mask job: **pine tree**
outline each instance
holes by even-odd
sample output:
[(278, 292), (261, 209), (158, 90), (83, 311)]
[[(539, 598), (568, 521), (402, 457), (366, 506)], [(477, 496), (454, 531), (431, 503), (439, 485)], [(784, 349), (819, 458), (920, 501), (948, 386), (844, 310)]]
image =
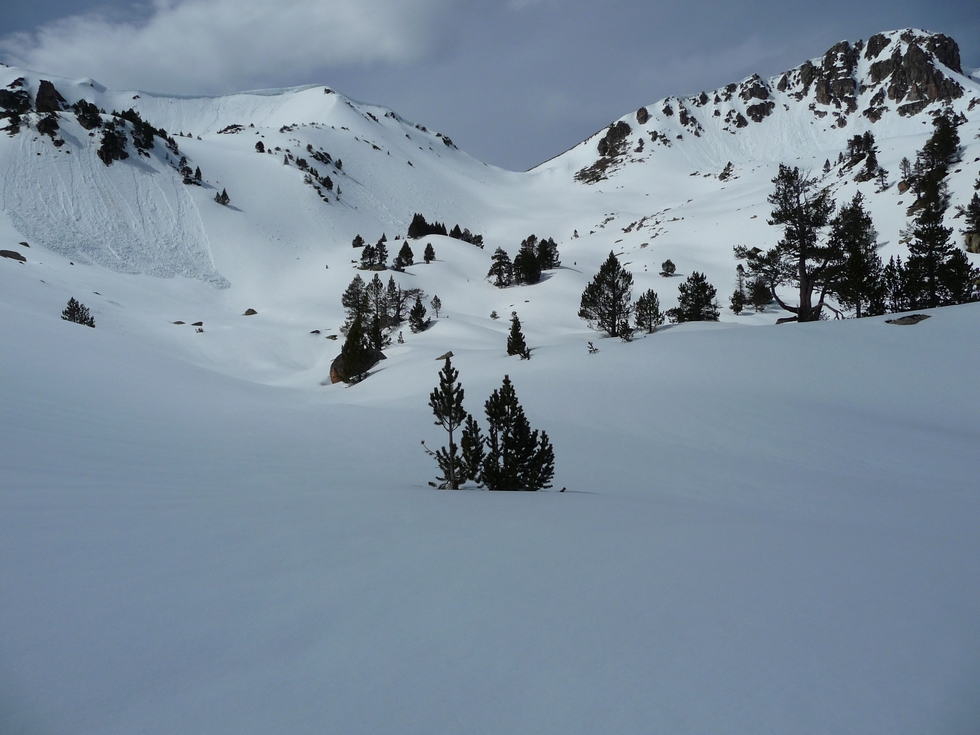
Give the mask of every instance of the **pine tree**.
[(907, 292), (907, 281), (904, 267), (900, 256), (892, 256), (884, 267), (882, 275), (886, 311), (893, 312), (902, 312), (911, 308)]
[(678, 307), (671, 309), (668, 313), (674, 321), (680, 323), (694, 321), (717, 321), (719, 316), (719, 308), (715, 299), (717, 290), (706, 280), (705, 274), (695, 271), (678, 286)]
[(663, 277), (672, 277), (676, 271), (676, 267), (670, 259), (668, 259), (662, 263), (660, 274)]
[(878, 254), (877, 234), (869, 213), (865, 210), (863, 196), (859, 191), (848, 205), (843, 206), (831, 223), (830, 245), (840, 251), (841, 257), (834, 280), (833, 291), (842, 305), (847, 308), (853, 308), (857, 318), (884, 313), (884, 286), (882, 278), (883, 265)]
[[(774, 207), (768, 224), (783, 227), (783, 237), (776, 246), (765, 252), (740, 246), (735, 248), (736, 258), (745, 259), (754, 278), (763, 278), (768, 285), (772, 295), (783, 309), (795, 314), (799, 323), (819, 320), (834, 272), (834, 266), (839, 260), (839, 251), (826, 244), (820, 244), (821, 232), (828, 224), (836, 205), (826, 189), (819, 189), (817, 180), (804, 175), (797, 166), (793, 168), (780, 164), (778, 174), (772, 181), (776, 189), (767, 199)], [(776, 292), (776, 285), (789, 284), (798, 288), (798, 305), (789, 305), (782, 301)]]
[(911, 238), (908, 245), (910, 254), (905, 266), (906, 286), (911, 308), (932, 308), (972, 300), (971, 282), (976, 279), (976, 271), (963, 254), (951, 241), (952, 229), (944, 226), (943, 222), (949, 196), (943, 196), (941, 191), (930, 189), (924, 196), (910, 228)]
[(352, 242), (352, 248), (360, 248), (364, 246), (365, 242), (363, 238), (360, 234), (356, 234)]
[(431, 243), (427, 243), (424, 249), (423, 257), (425, 265), (430, 263), (437, 258), (436, 257), (434, 249)]
[(490, 429), (485, 441), (486, 449), (481, 468), (481, 479), (489, 490), (500, 491), (535, 491), (551, 487), (550, 482), (554, 475), (554, 451), (545, 432), (532, 431), (509, 378), (505, 375), (501, 388), (494, 391), (485, 404), (485, 411)]
[(980, 194), (974, 193), (970, 203), (962, 210), (964, 215), (964, 229), (961, 231), (964, 236), (967, 249), (971, 252), (980, 252)]
[(388, 317), (387, 321), (390, 326), (396, 326), (402, 323), (405, 318), (405, 306), (409, 297), (408, 292), (402, 289), (399, 285), (395, 283), (394, 278), (390, 275), (386, 290), (386, 300)]
[(635, 323), (637, 328), (645, 330), (649, 334), (655, 332), (659, 326), (663, 324), (666, 316), (661, 312), (660, 307), (659, 298), (655, 291), (648, 289), (637, 300), (635, 306)]
[(361, 269), (368, 269), (374, 266), (376, 259), (376, 249), (374, 245), (366, 244), (363, 248), (361, 253), (360, 264)]
[(772, 301), (772, 291), (765, 279), (760, 277), (755, 277), (748, 283), (748, 299), (756, 312), (760, 312), (764, 311), (766, 306)]
[(365, 284), (358, 273), (345, 291), (341, 299), (342, 305), (346, 311), (346, 319), (342, 331), (346, 332), (358, 317), (365, 319), (370, 315), (370, 302)]
[(632, 311), (631, 301), (633, 278), (631, 273), (622, 267), (613, 252), (611, 252), (592, 281), (583, 292), (580, 303), (579, 317), (587, 319), (592, 327), (602, 331), (611, 337), (616, 337), (631, 332), (629, 322)]
[(410, 328), (413, 333), (418, 333), (425, 330), (429, 323), (426, 317), (426, 310), (420, 298), (417, 296), (415, 302), (409, 314), (409, 324)]
[(461, 435), (462, 468), (466, 478), (482, 484), (482, 465), (485, 453), (484, 445), (485, 441), (478, 423), (473, 416), (468, 414)]
[(507, 353), (509, 356), (518, 355), (523, 359), (530, 359), (530, 352), (526, 344), (525, 338), (522, 332), (520, 321), (515, 311), (512, 317), (511, 326), (507, 341)]
[(230, 198), (225, 189), (224, 188), (221, 192), (215, 195), (214, 200), (215, 201), (220, 204), (226, 206), (230, 203)]
[(447, 357), (443, 368), (439, 374), (439, 386), (430, 393), (429, 404), (436, 419), (435, 424), (442, 427), (448, 434), (448, 447), (442, 447), (434, 453), (441, 473), (439, 489), (457, 489), (467, 478), (467, 469), (454, 441), (454, 434), (469, 417), (463, 407), (464, 390), (457, 380), (459, 372), (451, 365), (451, 359)]
[(361, 381), (366, 377), (368, 371), (375, 361), (374, 352), (371, 348), (364, 332), (362, 316), (358, 315), (354, 320), (347, 332), (346, 338), (341, 351), (341, 359), (344, 381), (350, 385)]
[(71, 297), (62, 313), (62, 319), (94, 328), (95, 326), (95, 321), (88, 308), (84, 305), (80, 303), (73, 297)]
[(512, 285), (514, 273), (512, 264), (508, 255), (502, 248), (498, 247), (492, 256), (491, 262), (491, 266), (487, 274), (487, 279), (492, 281), (493, 285), (499, 288), (503, 288)]
[(366, 286), (365, 291), (368, 301), (369, 327), (368, 334), (369, 341), (374, 350), (379, 351), (390, 345), (390, 339), (385, 332), (388, 325), (388, 313), (387, 292), (377, 273), (375, 273), (370, 283)]
[(388, 253), (386, 243), (387, 239), (384, 234), (375, 246), (374, 259), (374, 265), (384, 270), (387, 266)]
[(730, 298), (730, 307), (732, 312), (737, 316), (743, 311), (746, 300), (746, 296), (744, 291), (736, 289)]
[(539, 282), (541, 278), (542, 266), (537, 254), (537, 236), (531, 235), (523, 241), (519, 250), (513, 261), (513, 272), (515, 282), (519, 284), (534, 284)]
[(434, 295), (430, 303), (435, 315), (435, 319), (439, 319), (439, 313), (442, 307), (442, 303), (438, 296), (439, 295)]
[(551, 270), (559, 268), (561, 264), (557, 245), (552, 238), (548, 238), (539, 241), (537, 245), (537, 256), (541, 270)]
[(406, 240), (401, 247), (393, 263), (393, 267), (397, 270), (402, 270), (406, 267), (414, 264), (414, 254), (410, 246)]

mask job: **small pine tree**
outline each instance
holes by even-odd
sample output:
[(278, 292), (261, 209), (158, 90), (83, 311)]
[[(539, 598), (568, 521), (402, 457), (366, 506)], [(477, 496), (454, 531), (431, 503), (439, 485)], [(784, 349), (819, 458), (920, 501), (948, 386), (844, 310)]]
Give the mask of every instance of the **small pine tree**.
[(759, 276), (749, 281), (748, 288), (748, 300), (752, 305), (756, 312), (761, 312), (765, 310), (766, 306), (772, 302), (772, 291), (770, 287), (763, 277)]
[(221, 192), (215, 195), (214, 200), (221, 205), (226, 206), (230, 203), (230, 198), (225, 189), (224, 188)]
[(740, 314), (745, 305), (746, 297), (744, 292), (736, 289), (730, 298), (730, 306), (731, 310), (736, 316)]
[(95, 324), (94, 318), (87, 307), (79, 302), (73, 297), (71, 297), (62, 313), (62, 319), (71, 322), (80, 324), (94, 328)]
[(670, 259), (668, 259), (662, 263), (660, 274), (663, 277), (672, 277), (676, 271), (676, 267)]
[(618, 337), (631, 332), (629, 322), (633, 307), (631, 302), (633, 278), (631, 273), (622, 267), (612, 251), (583, 293), (580, 302), (579, 317), (589, 320), (590, 325), (612, 337)]
[(842, 254), (833, 288), (838, 299), (843, 306), (855, 309), (856, 317), (884, 313), (884, 286), (882, 280), (883, 265), (878, 254), (877, 232), (874, 228), (870, 215), (865, 209), (863, 197), (859, 191), (851, 201), (841, 209), (831, 222), (830, 244)]
[(643, 329), (649, 334), (655, 332), (658, 327), (664, 323), (665, 315), (660, 311), (659, 296), (651, 289), (650, 288), (637, 299), (634, 311), (636, 328)]
[(717, 291), (706, 279), (704, 274), (694, 271), (687, 279), (678, 286), (678, 306), (668, 312), (672, 319), (679, 323), (694, 321), (717, 321), (719, 316), (718, 304), (715, 299)]
[(415, 302), (409, 313), (409, 324), (410, 328), (413, 333), (418, 333), (425, 330), (430, 322), (426, 317), (426, 310), (419, 297), (416, 297)]
[(359, 382), (365, 378), (369, 369), (374, 363), (374, 352), (368, 343), (368, 339), (364, 332), (362, 316), (358, 315), (354, 320), (349, 329), (341, 353), (341, 361), (343, 369), (343, 378), (346, 383), (351, 384)]
[(529, 423), (519, 402), (509, 376), (505, 376), (501, 388), (494, 391), (485, 404), (485, 411), (490, 428), (485, 443), (486, 449), (481, 466), (481, 480), (490, 491), (536, 491), (550, 487), (554, 472), (554, 452), (546, 432), (531, 431)]
[(265, 147), (263, 142), (262, 141), (258, 141), (255, 145), (255, 149), (257, 153), (265, 153)]
[(499, 315), (496, 310), (492, 310), (490, 314), (490, 319), (495, 320), (499, 319)]
[(401, 270), (414, 264), (414, 254), (409, 244), (406, 240), (401, 247), (393, 263), (396, 270)]
[(468, 414), (465, 421), (461, 437), (462, 463), (462, 468), (466, 478), (482, 484), (482, 464), (485, 454), (484, 445), (485, 441), (478, 423), (473, 416)]
[(493, 285), (499, 288), (503, 288), (509, 286), (513, 283), (514, 275), (513, 266), (509, 257), (503, 249), (498, 247), (492, 256), (491, 266), (487, 274), (487, 279), (492, 281)]
[(451, 365), (451, 359), (447, 357), (443, 368), (439, 374), (439, 386), (430, 393), (429, 404), (436, 419), (435, 424), (448, 432), (448, 447), (442, 447), (434, 453), (441, 473), (439, 489), (457, 489), (467, 478), (467, 470), (454, 439), (454, 434), (469, 417), (463, 407), (464, 390), (457, 380), (459, 372)]
[(360, 234), (356, 234), (352, 242), (352, 248), (360, 248), (364, 246), (365, 242), (363, 238)]
[(425, 264), (431, 263), (436, 257), (434, 249), (431, 243), (426, 243), (424, 250), (423, 257)]
[(371, 268), (376, 263), (376, 248), (374, 245), (366, 244), (363, 248), (361, 253), (360, 266), (363, 269)]
[(525, 338), (522, 332), (521, 323), (515, 312), (512, 317), (511, 326), (507, 341), (507, 353), (509, 356), (518, 355), (523, 359), (530, 359), (530, 351), (526, 344)]
[(342, 331), (346, 332), (358, 317), (366, 319), (370, 312), (370, 300), (365, 283), (358, 273), (354, 278), (345, 291), (341, 299), (342, 305), (346, 311), (346, 319)]
[(387, 240), (384, 234), (375, 246), (374, 251), (374, 262), (372, 265), (385, 269), (387, 267), (388, 253), (386, 244)]

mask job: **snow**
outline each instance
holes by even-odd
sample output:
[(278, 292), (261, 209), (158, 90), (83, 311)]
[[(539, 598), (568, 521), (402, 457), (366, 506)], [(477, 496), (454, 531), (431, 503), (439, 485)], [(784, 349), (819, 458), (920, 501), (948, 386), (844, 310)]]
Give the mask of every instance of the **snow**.
[[(976, 346), (980, 337), (980, 304), (938, 309), (916, 326), (895, 326), (880, 318), (775, 326), (776, 310), (666, 328), (628, 344), (601, 338), (576, 317), (580, 293), (612, 248), (635, 274), (634, 294), (653, 287), (668, 309), (681, 279), (658, 276), (662, 260), (707, 273), (724, 303), (735, 279), (732, 245), (774, 243), (766, 201), (780, 156), (754, 157), (775, 139), (817, 173), (861, 127), (810, 134), (806, 107), (731, 134), (707, 129), (703, 137), (656, 148), (594, 187), (573, 182), (573, 173), (595, 159), (595, 139), (525, 175), (489, 168), (385, 111), (314, 87), (213, 98), (165, 98), (55, 80), (66, 99), (95, 94), (106, 109), (136, 106), (152, 125), (195, 135), (176, 139), (209, 188), (183, 187), (160, 153), (105, 168), (66, 114), (66, 146), (57, 154), (47, 138), (0, 136), (3, 189), (0, 242), (28, 256), (26, 265), (0, 258), (0, 731), (6, 733), (367, 732), (975, 733), (980, 719), (980, 584)], [(555, 488), (538, 494), (439, 491), (427, 486), (437, 470), (418, 442), (443, 443), (427, 405), (444, 353), (451, 348), (472, 414), (509, 373), (533, 428), (547, 430), (556, 451)], [(438, 236), (410, 242), (417, 260), (431, 241), (438, 260), (381, 277), (440, 296), (444, 312), (430, 329), (392, 346), (369, 378), (356, 386), (324, 385), (343, 318), (339, 296), (355, 274), (354, 233), (374, 242), (385, 231), (392, 256), (414, 212), (485, 234), (486, 249)], [(511, 252), (530, 233), (558, 239), (563, 266), (534, 286), (497, 290), (483, 279), (496, 246)], [(894, 188), (881, 192), (829, 175), (838, 203), (865, 192), (887, 255), (900, 253), (906, 206)], [(316, 162), (344, 191), (325, 203), (279, 153), (257, 154), (257, 139), (304, 157), (307, 142), (344, 160), (343, 174)], [(920, 118), (891, 117), (875, 128), (882, 164), (893, 172), (929, 135)], [(967, 111), (964, 161), (950, 179), (955, 204), (966, 202), (978, 173), (978, 119)], [(505, 356), (510, 312), (519, 312), (533, 359)], [(93, 309), (94, 331), (58, 318), (70, 295)], [(211, 200), (225, 186), (233, 201), (226, 209)], [(730, 159), (736, 176), (723, 183), (716, 176)], [(4, 67), (5, 77), (48, 78)], [(241, 134), (216, 133), (236, 122)]]

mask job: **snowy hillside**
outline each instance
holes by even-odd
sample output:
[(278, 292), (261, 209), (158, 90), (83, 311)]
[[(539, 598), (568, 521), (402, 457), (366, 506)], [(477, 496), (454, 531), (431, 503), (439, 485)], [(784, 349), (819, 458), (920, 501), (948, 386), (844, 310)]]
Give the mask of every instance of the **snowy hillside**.
[[(978, 303), (923, 311), (930, 318), (906, 327), (879, 317), (775, 326), (786, 311), (722, 312), (720, 323), (672, 324), (629, 343), (602, 338), (577, 316), (582, 291), (612, 250), (634, 275), (634, 295), (654, 288), (666, 310), (676, 304), (678, 283), (695, 270), (705, 273), (724, 305), (735, 284), (734, 245), (770, 247), (779, 239), (767, 200), (780, 162), (808, 169), (842, 203), (863, 192), (886, 258), (908, 252), (902, 236), (913, 194), (899, 192), (899, 161), (916, 157), (941, 109), (961, 116), (962, 159), (949, 174), (951, 228), (980, 178), (980, 82), (966, 74), (950, 38), (899, 30), (835, 49), (782, 75), (650, 104), (531, 172), (506, 172), (472, 159), (444, 135), (321, 86), (192, 99), (106, 90), (97, 83), (0, 66), (0, 249), (22, 256), (0, 261), (0, 733), (345, 732), (975, 733), (980, 725), (980, 628)], [(419, 446), (445, 443), (427, 403), (449, 349), (474, 416), (507, 373), (534, 428), (547, 430), (557, 454), (553, 489), (539, 493), (443, 492), (429, 486), (437, 467)], [(379, 277), (424, 292), (432, 326), (395, 340), (364, 382), (330, 384), (330, 365), (343, 344), (341, 295), (359, 271), (355, 234), (398, 253), (415, 213), (483, 236), (483, 248), (441, 234), (410, 240), (415, 264)], [(513, 254), (531, 233), (558, 243), (561, 262), (536, 284), (496, 289), (486, 277), (496, 247)], [(840, 157), (852, 137), (871, 131), (889, 181), (861, 181)], [(532, 359), (505, 355), (511, 312), (519, 313)], [(95, 330), (59, 318), (70, 296), (91, 308)], [(122, 148), (106, 145), (107, 129), (121, 131)], [(658, 275), (668, 257), (678, 275)]]

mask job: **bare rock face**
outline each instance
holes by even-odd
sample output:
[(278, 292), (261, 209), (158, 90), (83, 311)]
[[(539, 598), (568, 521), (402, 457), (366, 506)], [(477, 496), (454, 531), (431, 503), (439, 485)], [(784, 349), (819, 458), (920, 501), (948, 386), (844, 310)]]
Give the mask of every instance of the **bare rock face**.
[(904, 34), (903, 39), (910, 43), (904, 56), (897, 47), (889, 58), (872, 63), (869, 72), (871, 83), (878, 84), (888, 79), (887, 93), (889, 100), (908, 103), (946, 101), (957, 99), (963, 95), (963, 88), (933, 63), (933, 59), (955, 72), (961, 73), (958, 45), (951, 38), (941, 35), (922, 38)]
[(642, 107), (637, 110), (636, 115), (637, 124), (642, 125), (646, 124), (649, 119), (649, 113), (646, 107)]
[(595, 163), (578, 171), (575, 175), (575, 180), (586, 183), (595, 183), (606, 178), (607, 170), (627, 151), (628, 137), (631, 132), (631, 126), (623, 120), (609, 126), (605, 134), (598, 144), (597, 149), (599, 157)]
[(968, 252), (975, 253), (980, 253), (980, 233), (965, 233), (965, 245)]
[(49, 80), (40, 80), (39, 87), (35, 103), (35, 108), (38, 113), (49, 113), (60, 112), (69, 108), (66, 101)]

